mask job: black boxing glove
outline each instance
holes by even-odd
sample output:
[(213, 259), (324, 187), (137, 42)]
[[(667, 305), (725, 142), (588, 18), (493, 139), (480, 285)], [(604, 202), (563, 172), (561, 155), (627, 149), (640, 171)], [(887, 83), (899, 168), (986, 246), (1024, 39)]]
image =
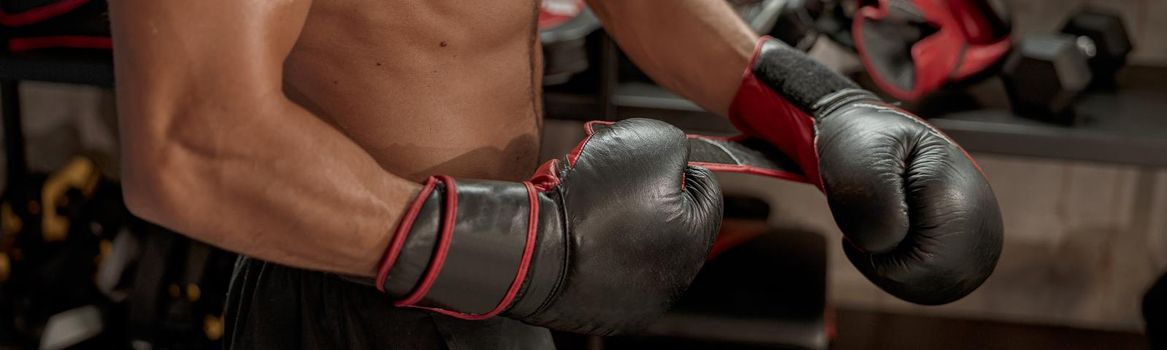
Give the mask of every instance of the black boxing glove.
[(546, 162), (530, 180), (521, 183), (477, 180), (457, 180), (442, 176), (431, 177), (407, 211), (387, 249), (375, 283), (379, 289), (399, 298), (396, 306), (421, 308), (464, 319), (485, 319), (499, 314), (528, 323), (571, 332), (601, 334), (639, 326), (667, 310), (680, 296), (702, 266), (720, 225), (722, 210), (720, 187), (706, 169), (687, 166), (689, 152), (684, 133), (666, 123), (645, 119), (630, 119), (593, 132), (562, 160)]
[(818, 186), (827, 197), (835, 221), (845, 236), (845, 254), (864, 276), (892, 295), (918, 304), (943, 304), (961, 298), (977, 288), (992, 273), (1002, 249), (1003, 227), (995, 196), (977, 164), (961, 147), (923, 120), (886, 103), (803, 54), (772, 38), (761, 38), (731, 107), (729, 118), (745, 136), (731, 139), (693, 138), (706, 146), (695, 146), (693, 159), (711, 169), (752, 173), (804, 181)]

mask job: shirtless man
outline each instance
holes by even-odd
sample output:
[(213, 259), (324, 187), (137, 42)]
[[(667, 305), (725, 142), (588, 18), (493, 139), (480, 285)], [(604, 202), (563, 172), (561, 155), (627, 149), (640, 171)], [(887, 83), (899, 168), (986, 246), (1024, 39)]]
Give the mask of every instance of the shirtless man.
[[(551, 347), (546, 327), (601, 334), (639, 323), (666, 309), (694, 275), (720, 219), (720, 194), (703, 169), (684, 166), (688, 152), (676, 130), (656, 122), (637, 120), (599, 131), (564, 161), (536, 170), (541, 120), (541, 57), (536, 25), (538, 0), (448, 1), (199, 0), (195, 1), (113, 0), (111, 4), (127, 205), (138, 215), (189, 236), (241, 254), (228, 299), (226, 343), (232, 348), (336, 348)], [(771, 142), (800, 165), (803, 179), (825, 190), (848, 243), (844, 247), (863, 273), (892, 294), (921, 303), (945, 303), (971, 292), (991, 271), (1000, 248), (1000, 219), (991, 193), (975, 165), (955, 144), (921, 122), (887, 106), (799, 54), (757, 37), (722, 0), (593, 0), (588, 2), (623, 49), (657, 82), (717, 114), (729, 116), (743, 131)], [(458, 238), (447, 251), (437, 248), (448, 234)], [(590, 198), (586, 193), (614, 193), (626, 196)], [(496, 240), (473, 241), (484, 231)]]

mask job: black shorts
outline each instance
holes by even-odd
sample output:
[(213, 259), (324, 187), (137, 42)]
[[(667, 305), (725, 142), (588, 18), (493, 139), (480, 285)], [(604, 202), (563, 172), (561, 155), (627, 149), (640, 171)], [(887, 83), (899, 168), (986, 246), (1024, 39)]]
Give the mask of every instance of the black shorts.
[(393, 307), (391, 298), (371, 287), (344, 280), (333, 274), (297, 269), (242, 256), (236, 264), (227, 298), (225, 314), (224, 349), (554, 349), (550, 331), (501, 317), (481, 321), (468, 321), (419, 310)]

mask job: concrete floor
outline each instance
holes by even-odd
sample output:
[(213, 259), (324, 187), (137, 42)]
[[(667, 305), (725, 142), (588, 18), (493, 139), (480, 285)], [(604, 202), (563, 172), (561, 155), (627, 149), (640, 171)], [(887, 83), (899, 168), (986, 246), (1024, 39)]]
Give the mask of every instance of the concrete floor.
[[(970, 320), (954, 318), (852, 310), (838, 310), (835, 327), (837, 331), (828, 348), (835, 350), (886, 350), (983, 349), (1006, 350), (1048, 349), (1071, 350), (1131, 350), (1148, 349), (1148, 344), (1142, 335), (1134, 332), (1090, 330), (1057, 326), (1049, 326), (993, 321)], [(560, 350), (604, 349), (611, 350), (664, 348), (677, 350), (690, 349), (760, 350), (796, 348), (775, 345), (741, 344), (696, 341), (689, 339), (679, 339), (636, 337), (612, 337), (601, 340), (561, 334), (557, 334), (557, 345)]]

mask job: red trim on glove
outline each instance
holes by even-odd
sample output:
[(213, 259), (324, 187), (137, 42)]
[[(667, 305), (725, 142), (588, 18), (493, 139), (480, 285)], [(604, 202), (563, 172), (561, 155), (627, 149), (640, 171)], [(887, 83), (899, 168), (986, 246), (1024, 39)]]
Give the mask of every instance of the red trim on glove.
[(511, 304), (518, 293), (527, 275), (537, 239), (539, 207), (536, 187), (529, 182), (522, 182), (527, 189), (530, 206), (526, 241), (520, 263), (515, 276), (507, 291), (494, 308), (487, 312), (479, 314), (465, 313), (441, 308), (410, 305), (398, 305), (426, 310), (457, 318), (468, 320), (484, 320), (498, 315), (506, 310)]
[(506, 310), (513, 301), (521, 287), (527, 275), (534, 251), (538, 230), (539, 206), (536, 187), (531, 182), (522, 182), (528, 191), (529, 203), (530, 207), (526, 240), (520, 264), (515, 276), (505, 295), (496, 307), (489, 312), (477, 315), (462, 314), (462, 318), (473, 320), (480, 320), (492, 317)]
[[(687, 165), (702, 167), (715, 172), (723, 172), (738, 173), (771, 177), (785, 180), (813, 184), (814, 183), (801, 174), (777, 169), (769, 169), (740, 164), (717, 163), (697, 161), (689, 161)], [(748, 135), (739, 135), (728, 137), (715, 136), (691, 134), (685, 136), (690, 139), (704, 139), (719, 140), (729, 142), (737, 142), (748, 138)]]
[(584, 126), (585, 131), (585, 135), (591, 135), (595, 133), (594, 125), (612, 125), (616, 122), (601, 120), (593, 120), (585, 123)]
[(791, 181), (814, 184), (803, 176), (798, 174), (784, 171), (760, 168), (744, 165), (738, 165), (718, 163), (712, 163), (692, 161), (688, 163), (691, 166), (697, 166), (706, 168), (711, 171), (718, 172), (723, 172), (738, 173), (771, 177)]
[(408, 208), (406, 212), (394, 233), (394, 235), (381, 261), (376, 280), (376, 287), (380, 292), (385, 292), (385, 282), (389, 273), (396, 261), (415, 220), (426, 200), (436, 187), (437, 179), (434, 177), (429, 177), (412, 204)]
[(559, 185), (561, 181), (557, 174), (558, 168), (558, 160), (552, 159), (542, 164), (534, 173), (529, 181), (537, 190), (541, 192), (549, 190)]
[(740, 130), (749, 135), (760, 138), (774, 145), (797, 163), (804, 174), (805, 181), (822, 189), (814, 128), (814, 119), (807, 112), (802, 110), (759, 80), (754, 74), (753, 70), (759, 55), (762, 44), (769, 40), (769, 37), (762, 36), (757, 43), (753, 58), (743, 74), (742, 82), (729, 110), (730, 121)]
[(437, 249), (434, 254), (421, 281), (410, 294), (401, 300), (395, 302), (395, 306), (402, 307), (408, 307), (413, 306), (424, 298), (436, 280), (444, 264), (452, 239), (457, 213), (457, 195), (456, 184), (450, 176), (434, 176), (446, 186), (446, 196), (445, 211), (443, 215)]
[(588, 134), (585, 138), (572, 149), (567, 155), (567, 160), (570, 167), (574, 168), (576, 162), (582, 153), (585, 146), (590, 139), (592, 135)]
[(615, 122), (599, 120), (592, 120), (594, 121), (589, 121), (584, 124), (585, 135), (586, 137), (577, 144), (567, 155), (568, 165), (573, 168), (577, 160), (580, 156), (585, 146), (595, 132), (594, 125), (613, 125)]

